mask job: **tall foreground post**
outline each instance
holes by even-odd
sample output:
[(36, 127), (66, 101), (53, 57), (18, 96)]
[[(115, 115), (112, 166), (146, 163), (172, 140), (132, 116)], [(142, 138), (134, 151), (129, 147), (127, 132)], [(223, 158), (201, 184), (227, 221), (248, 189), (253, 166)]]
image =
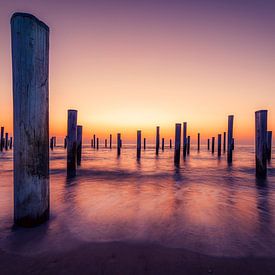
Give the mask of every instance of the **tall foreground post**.
[(184, 122), (183, 125), (183, 157), (186, 157), (187, 151), (187, 122)]
[(233, 125), (234, 117), (233, 115), (229, 115), (228, 118), (228, 136), (227, 153), (227, 159), (228, 163), (231, 163), (232, 161), (232, 157), (233, 143), (232, 138), (233, 140)]
[(264, 178), (266, 177), (267, 169), (267, 121), (267, 110), (261, 110), (255, 112), (255, 143), (256, 149), (255, 147), (256, 159), (256, 176), (260, 178)]
[(160, 142), (160, 128), (161, 127), (157, 126), (156, 131), (156, 154), (157, 156), (159, 152)]
[(272, 131), (268, 131), (267, 134), (267, 160), (271, 161), (269, 160), (271, 160), (272, 150)]
[(0, 151), (2, 152), (3, 151), (4, 143), (4, 127), (1, 127), (1, 131), (0, 146)]
[(120, 156), (121, 150), (121, 135), (119, 132), (117, 135), (117, 155)]
[(180, 161), (181, 142), (181, 123), (177, 123), (175, 126), (175, 141), (174, 158), (174, 163), (175, 165), (179, 165)]
[(68, 115), (67, 136), (67, 176), (69, 177), (73, 177), (76, 175), (77, 155), (77, 111), (75, 110), (68, 110)]
[(139, 129), (137, 132), (137, 159), (140, 159), (141, 155), (141, 132)]
[(218, 155), (220, 158), (221, 154), (221, 150), (222, 136), (221, 134), (218, 134)]
[(77, 128), (77, 165), (79, 166), (81, 165), (82, 149), (82, 133), (83, 127), (80, 125), (78, 125)]
[(49, 92), (48, 88), (49, 70), (49, 27), (30, 14), (20, 13), (14, 13), (11, 19), (12, 55), (13, 80), (14, 140), (14, 220), (16, 224), (23, 226), (34, 226), (43, 222), (49, 218)]

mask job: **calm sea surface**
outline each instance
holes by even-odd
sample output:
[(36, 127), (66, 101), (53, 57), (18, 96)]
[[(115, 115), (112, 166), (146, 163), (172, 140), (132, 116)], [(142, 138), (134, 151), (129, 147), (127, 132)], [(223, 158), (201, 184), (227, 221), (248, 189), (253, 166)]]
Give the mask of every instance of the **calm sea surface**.
[(103, 149), (97, 150), (84, 146), (82, 164), (78, 170), (77, 177), (72, 180), (66, 180), (66, 151), (61, 147), (57, 147), (51, 154), (50, 166), (51, 170), (50, 186), (51, 192), (51, 220), (47, 223), (32, 229), (13, 228), (13, 169), (11, 151), (0, 155), (0, 249), (13, 253), (26, 255), (70, 249), (83, 242), (100, 242), (119, 241), (135, 243), (154, 243), (169, 247), (183, 248), (209, 255), (237, 257), (248, 256), (275, 256), (275, 157), (269, 165), (267, 181), (256, 181), (254, 173), (254, 155), (252, 146), (239, 146), (235, 148), (232, 165), (228, 166), (225, 155), (218, 159), (203, 147), (199, 154), (194, 148), (184, 162), (181, 158), (180, 168), (175, 168), (173, 161), (173, 150), (167, 149), (156, 157), (153, 147), (143, 152), (141, 160), (137, 163), (135, 147), (124, 145), (120, 158), (116, 157), (116, 150)]

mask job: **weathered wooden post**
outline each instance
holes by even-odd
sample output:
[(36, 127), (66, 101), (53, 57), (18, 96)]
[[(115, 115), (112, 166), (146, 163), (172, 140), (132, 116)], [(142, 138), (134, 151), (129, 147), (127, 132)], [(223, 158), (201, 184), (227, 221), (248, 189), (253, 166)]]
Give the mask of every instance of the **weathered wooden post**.
[(144, 138), (144, 147), (143, 145), (145, 151), (146, 149), (146, 138)]
[(77, 125), (77, 165), (79, 166), (81, 165), (82, 151), (82, 135), (83, 127), (81, 125)]
[(160, 128), (158, 125), (156, 128), (156, 154), (157, 156), (159, 152), (160, 140)]
[(9, 145), (10, 149), (12, 149), (13, 143), (13, 139), (14, 138), (10, 137), (10, 141)]
[(190, 136), (188, 136), (187, 139), (187, 155), (191, 154), (190, 153)]
[(162, 151), (164, 151), (164, 146), (165, 142), (164, 138), (162, 138)]
[(96, 138), (96, 148), (98, 151), (99, 147), (99, 138)]
[(109, 146), (111, 150), (112, 148), (112, 134), (110, 134), (110, 143)]
[(4, 146), (4, 127), (1, 127), (1, 134), (0, 145), (0, 149), (2, 153)]
[[(180, 162), (181, 143), (181, 123), (176, 123), (175, 128), (175, 140), (174, 157), (174, 164), (178, 166)], [(170, 144), (171, 146), (171, 141)]]
[(218, 134), (218, 154), (219, 158), (221, 155), (221, 149), (222, 139), (222, 135), (220, 134)]
[(68, 137), (67, 144), (67, 175), (70, 179), (70, 177), (74, 177), (76, 175), (77, 157), (77, 110), (68, 110), (68, 115), (67, 136)]
[(67, 135), (64, 139), (64, 149), (68, 148), (67, 147)]
[(121, 135), (119, 132), (117, 135), (117, 155), (120, 156), (121, 150)]
[(267, 160), (269, 161), (271, 160), (272, 152), (272, 131), (268, 131), (267, 134)]
[(226, 132), (224, 132), (223, 135), (223, 151), (225, 154), (226, 150)]
[(43, 222), (49, 218), (49, 100), (48, 96), (49, 62), (49, 27), (32, 15), (23, 13), (14, 13), (11, 19), (12, 55), (13, 81), (13, 91), (14, 157), (14, 220), (16, 224), (23, 226), (34, 226)]
[(207, 140), (207, 146), (209, 152), (210, 149), (210, 139)]
[(232, 143), (233, 133), (233, 125), (234, 117), (233, 115), (229, 115), (228, 118), (228, 132), (227, 149), (227, 159), (228, 163), (231, 163), (232, 161), (232, 151), (233, 149), (232, 150), (233, 141)]
[(93, 139), (91, 139), (91, 148), (93, 148)]
[(183, 156), (185, 159), (187, 152), (187, 122), (184, 122), (183, 125)]
[(94, 133), (93, 137), (93, 141), (94, 149), (96, 148), (96, 137)]
[(170, 139), (170, 149), (172, 149), (172, 139)]
[(53, 150), (54, 144), (53, 137), (51, 137), (50, 142), (50, 149)]
[(7, 151), (9, 147), (9, 142), (8, 144), (9, 138), (8, 137), (8, 133), (5, 133), (5, 150)]
[(105, 139), (105, 148), (107, 148), (107, 139)]
[(212, 154), (214, 154), (215, 150), (215, 137), (212, 137)]
[(260, 178), (265, 178), (267, 173), (267, 121), (267, 110), (261, 110), (255, 112), (255, 141), (256, 149), (255, 147), (256, 159), (256, 176)]
[(198, 153), (200, 150), (200, 133), (198, 133), (197, 147)]
[(141, 132), (139, 129), (137, 132), (137, 159), (140, 159), (141, 155)]

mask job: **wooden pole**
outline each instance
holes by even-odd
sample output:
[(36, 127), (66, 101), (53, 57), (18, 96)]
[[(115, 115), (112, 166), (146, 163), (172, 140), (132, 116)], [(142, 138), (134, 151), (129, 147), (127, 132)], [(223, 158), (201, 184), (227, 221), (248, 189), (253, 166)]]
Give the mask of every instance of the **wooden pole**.
[(53, 150), (54, 144), (53, 137), (51, 137), (50, 142), (50, 149)]
[[(175, 140), (174, 157), (174, 163), (175, 165), (179, 165), (180, 161), (181, 144), (181, 123), (176, 123), (175, 128)], [(171, 138), (170, 140), (170, 146), (171, 144)], [(171, 149), (171, 146), (170, 147)]]
[(207, 146), (209, 152), (210, 149), (210, 139), (207, 140)]
[(8, 133), (5, 133), (5, 150), (7, 151), (9, 147), (8, 144), (9, 146), (8, 141), (9, 141), (8, 137)]
[(98, 151), (99, 147), (99, 138), (96, 138), (96, 148)]
[(272, 131), (268, 131), (267, 134), (267, 160), (269, 161), (271, 160), (272, 152)]
[(13, 139), (14, 138), (10, 137), (10, 141), (9, 146), (11, 150), (13, 146)]
[(233, 133), (233, 125), (234, 117), (233, 115), (229, 115), (228, 118), (228, 132), (227, 153), (227, 159), (228, 163), (231, 163), (232, 161), (232, 151), (233, 149), (232, 150), (233, 141), (232, 143)]
[(170, 139), (170, 149), (172, 149), (172, 139)]
[(56, 146), (56, 137), (53, 137), (54, 145), (55, 148)]
[(259, 178), (265, 178), (267, 173), (267, 121), (267, 110), (261, 110), (255, 112), (255, 141), (256, 149), (255, 147), (256, 159), (256, 176)]
[(187, 139), (187, 155), (191, 154), (190, 153), (190, 136), (188, 136)]
[(64, 139), (64, 149), (68, 148), (67, 147), (67, 135)]
[(75, 110), (68, 110), (68, 116), (67, 135), (68, 138), (67, 143), (67, 175), (70, 179), (70, 177), (74, 177), (76, 175), (77, 157), (77, 111)]
[(117, 155), (120, 156), (121, 152), (121, 135), (119, 132), (117, 135)]
[(146, 138), (144, 138), (144, 150), (146, 150)]
[(93, 137), (93, 141), (94, 149), (96, 148), (96, 137), (94, 133)]
[(2, 153), (4, 146), (4, 127), (1, 127), (1, 134), (0, 145), (0, 149)]
[(212, 154), (214, 154), (215, 150), (215, 137), (212, 137)]
[(224, 132), (223, 135), (223, 151), (225, 154), (226, 150), (226, 132)]
[(163, 137), (162, 139), (162, 151), (164, 151), (164, 146), (165, 142), (164, 144), (165, 141)]
[(49, 96), (48, 86), (49, 72), (49, 29), (47, 25), (40, 21), (32, 15), (24, 13), (14, 13), (11, 19), (12, 55), (13, 81), (13, 91), (14, 155), (14, 220), (17, 225), (26, 226), (34, 226), (43, 222), (49, 218)]
[(140, 159), (141, 155), (141, 132), (139, 129), (137, 132), (137, 159)]
[(82, 137), (83, 127), (81, 125), (77, 125), (77, 165), (79, 166), (81, 165), (82, 151)]
[(105, 148), (107, 148), (107, 139), (105, 139)]
[(220, 134), (218, 134), (218, 154), (219, 158), (221, 155), (221, 149), (222, 139), (222, 135)]
[(156, 128), (156, 154), (157, 156), (159, 152), (160, 142), (160, 128), (158, 125)]
[(198, 141), (197, 146), (197, 150), (200, 151), (200, 133), (198, 133), (198, 138), (197, 143)]
[(112, 134), (110, 134), (110, 144), (109, 145), (111, 150), (112, 148)]
[(183, 125), (183, 156), (185, 159), (187, 152), (187, 122), (184, 122)]

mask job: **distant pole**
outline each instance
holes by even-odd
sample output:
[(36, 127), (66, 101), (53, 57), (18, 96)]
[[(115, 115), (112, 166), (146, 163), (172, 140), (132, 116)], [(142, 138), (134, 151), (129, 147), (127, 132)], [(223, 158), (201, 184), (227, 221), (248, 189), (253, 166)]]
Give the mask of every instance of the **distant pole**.
[(267, 110), (261, 110), (255, 112), (255, 141), (256, 149), (255, 147), (256, 159), (256, 176), (260, 178), (265, 178), (267, 173), (267, 121)]
[(184, 122), (183, 125), (183, 156), (185, 159), (187, 152), (187, 122)]
[(51, 137), (50, 142), (50, 149), (53, 151), (54, 144), (53, 137)]
[(0, 149), (2, 153), (4, 146), (4, 127), (1, 127), (1, 134), (0, 145)]
[(234, 117), (233, 115), (229, 115), (228, 118), (228, 132), (227, 149), (227, 159), (228, 163), (231, 163), (232, 161), (232, 151), (233, 149), (232, 150), (233, 141), (232, 143), (233, 133), (233, 125)]
[(209, 152), (210, 149), (210, 139), (207, 140), (207, 146)]
[(67, 135), (64, 139), (64, 149), (68, 148), (67, 147)]
[(218, 154), (219, 158), (221, 155), (221, 149), (222, 139), (222, 135), (220, 134), (218, 134)]
[(146, 138), (144, 138), (144, 150), (146, 150)]
[(8, 140), (8, 133), (5, 133), (5, 150), (7, 151), (9, 147), (8, 144), (9, 146), (8, 142), (9, 138)]
[(164, 141), (165, 141), (163, 137), (162, 139), (162, 151), (164, 151)]
[(119, 132), (117, 135), (117, 155), (120, 156), (121, 150), (121, 135)]
[(48, 91), (49, 67), (49, 27), (30, 14), (22, 13), (14, 13), (11, 19), (12, 55), (13, 81), (13, 104), (14, 148), (14, 220), (17, 225), (30, 227), (45, 222), (49, 217), (49, 103)]
[(14, 138), (10, 137), (10, 144), (9, 145), (10, 149), (12, 149), (13, 143), (13, 139)]
[(105, 148), (107, 148), (107, 139), (105, 139)]
[(91, 139), (91, 148), (93, 148), (93, 139)]
[(223, 151), (225, 154), (226, 150), (226, 132), (224, 132), (223, 135)]
[(70, 179), (70, 177), (74, 177), (76, 175), (77, 159), (77, 110), (68, 110), (68, 116), (67, 135), (68, 139), (67, 142), (67, 175)]
[(272, 131), (268, 131), (267, 134), (267, 160), (269, 161), (271, 160), (272, 152)]
[(215, 150), (215, 137), (212, 137), (212, 154), (214, 154)]
[(77, 125), (77, 165), (79, 166), (81, 165), (82, 151), (82, 135), (83, 127), (81, 125)]
[[(177, 123), (175, 126), (175, 138), (174, 155), (174, 163), (175, 165), (179, 165), (180, 161), (181, 144), (181, 123)], [(171, 144), (171, 138), (170, 140), (170, 146)], [(170, 147), (171, 149), (171, 146)]]
[(187, 155), (191, 154), (190, 153), (190, 136), (188, 136), (187, 139)]
[(110, 134), (110, 139), (109, 144), (110, 142), (109, 146), (111, 150), (112, 148), (112, 134)]
[(160, 142), (160, 128), (158, 125), (156, 128), (156, 154), (157, 156), (159, 152)]
[(99, 147), (99, 138), (96, 138), (96, 148), (98, 151)]
[(141, 132), (139, 129), (137, 132), (137, 159), (140, 159), (141, 155)]
[(172, 149), (172, 139), (170, 139), (170, 149)]
[(93, 144), (95, 150), (96, 147), (96, 137), (94, 133), (93, 138)]
[(197, 150), (200, 151), (200, 133), (198, 133), (198, 138), (197, 143), (198, 141), (197, 146)]

